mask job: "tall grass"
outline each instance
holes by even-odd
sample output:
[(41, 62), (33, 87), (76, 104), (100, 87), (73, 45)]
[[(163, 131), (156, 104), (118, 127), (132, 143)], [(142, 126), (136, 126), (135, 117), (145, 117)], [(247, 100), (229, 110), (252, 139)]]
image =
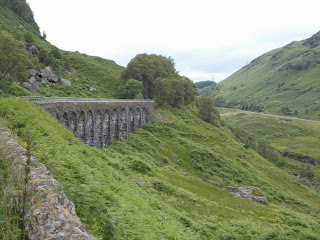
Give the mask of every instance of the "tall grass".
[(8, 239), (8, 240), (21, 238), (20, 217), (18, 210), (19, 208), (19, 194), (20, 182), (18, 178), (18, 174), (15, 169), (16, 169), (13, 164), (13, 160), (10, 156), (13, 150), (0, 138), (0, 239)]
[[(118, 141), (108, 148), (96, 149), (82, 143), (67, 129), (42, 109), (27, 101), (12, 99), (0, 99), (0, 119), (11, 128), (15, 128), (21, 142), (26, 141), (25, 127), (30, 124), (33, 151), (44, 153), (36, 156), (62, 184), (65, 192), (69, 198), (76, 206), (77, 214), (95, 236), (101, 239), (276, 239), (306, 239), (316, 239), (320, 232), (319, 208), (320, 202), (309, 188), (302, 188), (293, 183), (288, 175), (250, 149), (244, 148), (244, 144), (231, 135), (230, 130), (225, 127), (217, 127), (204, 122), (198, 118), (194, 106), (189, 109), (158, 110), (165, 120), (170, 118), (170, 122), (156, 122), (144, 125), (142, 129), (137, 129), (136, 135), (130, 135), (128, 141)], [(259, 187), (271, 203), (267, 206), (234, 196), (222, 188), (227, 184), (238, 185), (253, 185)]]

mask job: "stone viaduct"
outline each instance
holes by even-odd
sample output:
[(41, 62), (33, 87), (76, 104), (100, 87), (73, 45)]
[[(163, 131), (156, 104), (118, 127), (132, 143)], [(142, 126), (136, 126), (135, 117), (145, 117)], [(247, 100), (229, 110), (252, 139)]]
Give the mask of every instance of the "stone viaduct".
[(140, 128), (145, 123), (151, 122), (155, 106), (155, 102), (150, 100), (102, 100), (88, 99), (87, 101), (84, 99), (75, 101), (69, 100), (60, 100), (55, 98), (55, 101), (32, 100), (34, 103), (42, 107), (71, 131), (76, 135), (79, 140), (97, 148), (102, 148), (111, 145), (113, 141), (117, 141), (121, 139), (128, 139), (128, 133), (135, 133), (135, 129)]

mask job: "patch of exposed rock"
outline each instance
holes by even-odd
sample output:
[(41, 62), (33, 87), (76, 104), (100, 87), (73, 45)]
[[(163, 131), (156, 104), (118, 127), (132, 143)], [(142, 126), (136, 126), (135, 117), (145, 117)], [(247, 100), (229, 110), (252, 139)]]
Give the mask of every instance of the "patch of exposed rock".
[(97, 89), (93, 87), (90, 87), (90, 91), (93, 92), (97, 91)]
[(66, 72), (68, 75), (72, 74), (76, 74), (76, 70), (74, 68), (70, 68), (68, 72), (67, 70)]
[(247, 186), (237, 187), (227, 186), (226, 188), (227, 190), (232, 192), (235, 196), (246, 198), (246, 199), (269, 205), (267, 198), (262, 194), (258, 188), (251, 186)]
[(18, 27), (20, 31), (25, 31), (25, 30), (24, 26), (20, 25), (18, 26), (20, 27)]
[(311, 157), (309, 156), (303, 156), (293, 153), (289, 152), (285, 152), (284, 151), (283, 156), (286, 157), (297, 160), (301, 162), (306, 163), (317, 166), (319, 165), (318, 161), (317, 161)]
[(31, 84), (29, 79), (29, 82), (23, 82), (22, 85), (24, 87), (30, 91), (32, 91), (36, 92), (41, 93), (41, 90), (37, 84), (31, 80)]
[[(76, 214), (74, 205), (63, 192), (60, 182), (56, 181), (46, 167), (34, 157), (32, 157), (31, 161), (29, 188), (35, 194), (31, 194), (28, 198), (28, 203), (30, 207), (25, 217), (32, 219), (32, 224), (28, 223), (26, 224), (26, 228), (28, 239), (55, 239), (68, 240), (73, 239), (86, 240), (84, 239), (94, 240), (95, 238), (90, 234), (89, 230), (85, 227)], [(14, 165), (18, 168), (16, 172), (22, 173), (24, 172), (23, 167), (26, 163), (26, 150), (20, 146), (10, 133), (1, 128), (0, 129), (0, 138), (6, 142), (6, 149), (9, 156), (15, 163)], [(24, 177), (21, 174), (20, 178), (22, 182)]]
[[(30, 91), (32, 91), (40, 93), (41, 91), (40, 87), (37, 85), (41, 84), (48, 83), (46, 82), (56, 83), (60, 81), (63, 86), (71, 86), (71, 81), (66, 79), (61, 78), (61, 79), (55, 74), (50, 66), (47, 66), (47, 67), (38, 71), (34, 69), (29, 69), (28, 72), (30, 77), (27, 82), (22, 83), (22, 86), (26, 88)], [(72, 71), (74, 70), (75, 72), (74, 68)]]
[(140, 184), (145, 185), (146, 185), (146, 182), (145, 181), (138, 178), (132, 178), (130, 179)]
[(61, 78), (60, 80), (62, 85), (65, 86), (71, 86), (71, 82), (69, 80)]
[(313, 48), (317, 47), (320, 43), (320, 30), (319, 32), (315, 34), (311, 37), (306, 40), (303, 44), (303, 45), (307, 46), (311, 46), (309, 47)]
[(31, 54), (39, 54), (39, 49), (36, 47), (38, 46), (32, 45), (28, 48), (28, 52)]
[(38, 77), (39, 73), (37, 70), (33, 69), (29, 69), (28, 72), (28, 73), (34, 77)]
[(55, 75), (51, 68), (52, 67), (48, 66), (44, 69), (41, 69), (40, 72), (39, 77), (42, 77), (43, 79), (47, 79), (48, 81), (53, 83), (57, 83), (59, 79), (56, 74)]

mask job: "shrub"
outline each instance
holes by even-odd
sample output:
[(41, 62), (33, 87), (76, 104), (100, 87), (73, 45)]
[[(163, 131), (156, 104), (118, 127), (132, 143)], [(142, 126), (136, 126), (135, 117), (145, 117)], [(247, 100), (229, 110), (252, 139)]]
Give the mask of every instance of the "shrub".
[(33, 36), (31, 32), (28, 31), (24, 33), (24, 38), (27, 43), (33, 43), (34, 41), (34, 40)]
[(151, 171), (151, 168), (147, 163), (140, 159), (132, 157), (128, 157), (126, 160), (129, 168), (133, 170), (138, 171), (143, 173), (147, 173)]

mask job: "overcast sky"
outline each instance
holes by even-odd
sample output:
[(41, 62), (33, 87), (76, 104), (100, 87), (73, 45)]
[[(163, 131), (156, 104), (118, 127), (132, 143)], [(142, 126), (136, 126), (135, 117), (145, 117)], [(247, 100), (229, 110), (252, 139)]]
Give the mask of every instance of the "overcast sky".
[(320, 0), (289, 1), (285, 0), (217, 0), (93, 0), (27, 0), (33, 10), (35, 18), (41, 30), (46, 32), (48, 41), (64, 50), (76, 51), (113, 60), (118, 64), (124, 66), (138, 53), (154, 53), (172, 57), (175, 61), (177, 71), (195, 81), (210, 80), (221, 81), (257, 57), (266, 52), (283, 46), (295, 40), (301, 40), (309, 37), (320, 30), (319, 12)]

